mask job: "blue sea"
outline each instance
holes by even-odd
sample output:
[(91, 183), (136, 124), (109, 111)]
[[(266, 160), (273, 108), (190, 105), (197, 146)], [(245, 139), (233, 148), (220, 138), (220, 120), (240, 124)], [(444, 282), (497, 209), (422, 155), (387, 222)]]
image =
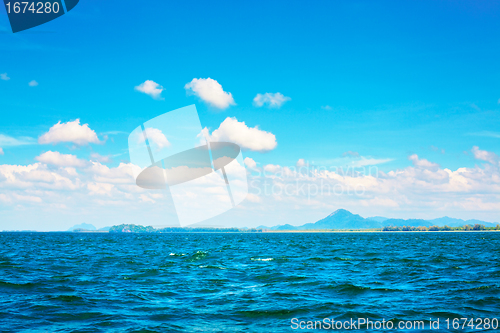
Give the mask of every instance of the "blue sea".
[[(139, 234), (55, 233), (0, 233), (0, 332), (271, 332), (316, 331), (305, 326), (308, 321), (318, 321), (343, 322), (358, 318), (367, 318), (373, 321), (391, 321), (395, 326), (402, 321), (424, 321), (426, 326), (435, 320), (440, 319), (439, 329), (395, 329), (357, 328), (359, 332), (470, 332), (484, 331), (475, 327), (447, 328), (445, 320), (464, 318), (500, 318), (500, 232), (446, 232), (314, 233), (213, 233)], [(292, 328), (302, 322), (303, 330)], [(500, 331), (490, 327), (489, 332)]]

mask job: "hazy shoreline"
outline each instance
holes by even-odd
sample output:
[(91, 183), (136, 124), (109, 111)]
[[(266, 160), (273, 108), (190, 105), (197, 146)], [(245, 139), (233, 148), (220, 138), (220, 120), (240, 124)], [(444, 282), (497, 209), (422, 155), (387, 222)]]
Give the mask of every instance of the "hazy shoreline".
[[(500, 232), (500, 230), (460, 230), (426, 231), (394, 231), (372, 230), (287, 230), (289, 231), (281, 230), (264, 230), (261, 232), (235, 231), (188, 231), (166, 232), (161, 232), (146, 233), (149, 234), (178, 234), (185, 233), (194, 234), (192, 233), (201, 234), (205, 233), (210, 234), (251, 234), (274, 233), (420, 233), (418, 234), (427, 233), (463, 233), (494, 232)], [(81, 233), (90, 234), (102, 234), (106, 233), (119, 234), (147, 234), (143, 232), (120, 232), (98, 231), (37, 231), (31, 230), (27, 231), (3, 230), (2, 233), (60, 233), (83, 234)]]

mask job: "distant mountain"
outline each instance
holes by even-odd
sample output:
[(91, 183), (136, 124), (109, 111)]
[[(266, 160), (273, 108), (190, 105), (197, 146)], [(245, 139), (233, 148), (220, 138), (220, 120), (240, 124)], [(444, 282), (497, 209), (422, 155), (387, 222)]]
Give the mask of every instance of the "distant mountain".
[(415, 227), (422, 226), (428, 227), (434, 225), (430, 222), (422, 219), (410, 219), (406, 220), (402, 219), (388, 219), (382, 222), (383, 227), (388, 226), (411, 226)]
[(98, 231), (110, 231), (108, 230), (112, 227), (105, 227), (98, 229)]
[(266, 229), (279, 231), (300, 230), (308, 230), (331, 229), (343, 230), (356, 229), (380, 229), (387, 226), (401, 227), (406, 226), (417, 227), (422, 226), (429, 227), (435, 225), (442, 227), (446, 225), (450, 227), (460, 227), (458, 226), (481, 224), (487, 227), (494, 227), (498, 224), (476, 220), (465, 220), (446, 217), (431, 220), (415, 219), (393, 219), (377, 216), (368, 218), (364, 218), (359, 215), (350, 212), (344, 209), (339, 209), (334, 212), (323, 219), (313, 223), (308, 223), (301, 226), (293, 226), (289, 224), (275, 226), (273, 227), (260, 226), (255, 229)]
[(366, 219), (356, 214), (356, 215), (346, 210), (343, 209), (339, 209), (334, 212), (325, 218), (314, 223), (309, 223), (296, 228), (299, 230), (324, 229), (362, 229), (379, 228), (381, 227), (380, 223), (375, 221)]
[(482, 224), (487, 227), (495, 227), (497, 223), (492, 223), (473, 219), (469, 220), (467, 220), (452, 218), (445, 216), (445, 217), (434, 219), (428, 221), (434, 225), (441, 226), (441, 227), (446, 225), (452, 227), (457, 227), (465, 225), (470, 225), (472, 226), (476, 224)]
[(95, 226), (91, 225), (93, 224), (82, 223), (82, 224), (75, 225), (69, 229), (68, 230), (68, 231), (72, 231), (76, 229), (94, 230), (96, 230)]
[(469, 225), (480, 224), (482, 224), (487, 227), (494, 227), (500, 223), (493, 223), (481, 221), (481, 220), (472, 219), (470, 220), (466, 220), (465, 223)]
[(297, 227), (293, 226), (289, 224), (284, 224), (286, 225), (280, 225), (272, 228), (272, 230), (297, 230)]
[(379, 216), (375, 216), (374, 217), (370, 217), (366, 218), (369, 220), (373, 220), (378, 222), (382, 222), (380, 223), (385, 222), (383, 221), (390, 219), (388, 218)]
[(259, 229), (267, 229), (279, 231), (298, 230), (306, 230), (329, 229), (361, 229), (382, 228), (382, 224), (376, 221), (363, 218), (360, 215), (354, 214), (344, 209), (340, 209), (325, 217), (325, 218), (314, 223), (308, 223), (301, 226), (293, 226), (289, 224), (275, 226), (270, 228), (263, 226), (256, 227)]

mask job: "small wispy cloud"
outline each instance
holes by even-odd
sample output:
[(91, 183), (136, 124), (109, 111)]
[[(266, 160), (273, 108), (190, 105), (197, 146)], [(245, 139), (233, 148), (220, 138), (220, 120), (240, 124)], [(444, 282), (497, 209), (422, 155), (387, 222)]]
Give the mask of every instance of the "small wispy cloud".
[(0, 134), (0, 146), (5, 147), (12, 147), (19, 146), (36, 144), (37, 143), (36, 139), (29, 137), (17, 137), (17, 138), (9, 136), (2, 134)]
[(492, 152), (491, 152), (484, 150), (480, 150), (478, 146), (474, 146), (471, 151), (476, 159), (481, 160), (488, 162), (492, 164), (496, 164), (499, 160), (499, 156)]
[(468, 133), (465, 135), (473, 136), (477, 136), (495, 138), (500, 138), (500, 133), (498, 132), (485, 131), (482, 131), (478, 132)]
[(28, 84), (30, 87), (34, 87), (39, 85), (39, 83), (35, 80), (33, 80), (28, 83)]
[(1, 73), (0, 75), (0, 79), (3, 80), (8, 81), (6, 80), (10, 80), (10, 77), (6, 74), (8, 73)]
[(276, 93), (272, 93), (258, 94), (254, 97), (253, 101), (255, 106), (260, 107), (264, 105), (266, 105), (271, 108), (279, 108), (286, 102), (291, 100), (291, 98), (284, 95), (278, 92)]
[(111, 163), (112, 161), (113, 160), (109, 157), (111, 156), (104, 156), (94, 152), (95, 153), (91, 153), (90, 157), (92, 161), (93, 160), (97, 161), (101, 163)]
[(362, 157), (358, 160), (352, 161), (351, 165), (354, 167), (358, 167), (371, 166), (382, 164), (393, 161), (395, 160), (391, 158), (382, 159), (368, 158)]
[(117, 131), (109, 131), (103, 132), (100, 134), (105, 135), (116, 135), (125, 134), (129, 134), (129, 133), (124, 131), (120, 131), (116, 130)]
[[(338, 167), (347, 166), (358, 168), (358, 167), (373, 166), (386, 163), (391, 162), (395, 160), (394, 158), (374, 158), (370, 156), (355, 156), (356, 152), (346, 152), (343, 156), (339, 158), (327, 159), (319, 159), (312, 162), (311, 165), (318, 165)], [(350, 155), (349, 153), (354, 153)]]
[(477, 111), (481, 111), (481, 108), (474, 103), (473, 102), (470, 106)]
[(442, 154), (445, 154), (445, 149), (440, 148), (433, 145), (431, 145), (430, 148), (432, 151), (439, 152)]
[(347, 151), (343, 153), (342, 156), (344, 157), (349, 156), (354, 157), (358, 157), (360, 156), (358, 152), (352, 151)]
[(332, 107), (328, 105), (324, 105), (326, 106), (321, 106), (321, 109), (326, 110), (332, 110)]

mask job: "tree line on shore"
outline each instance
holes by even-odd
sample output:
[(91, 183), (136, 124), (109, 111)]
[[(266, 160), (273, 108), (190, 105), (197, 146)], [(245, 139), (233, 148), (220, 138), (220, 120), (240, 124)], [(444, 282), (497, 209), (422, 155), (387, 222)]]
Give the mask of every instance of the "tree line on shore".
[(451, 227), (446, 225), (442, 227), (436, 226), (436, 225), (428, 227), (422, 226), (415, 227), (413, 226), (387, 226), (382, 229), (384, 231), (477, 231), (496, 230), (500, 230), (500, 224), (498, 224), (494, 227), (486, 227), (481, 224), (474, 224), (473, 226), (467, 225), (456, 227)]
[[(243, 232), (248, 232), (252, 233), (264, 231), (261, 229), (252, 229), (228, 228), (195, 227), (169, 227), (157, 229), (151, 226), (146, 226), (130, 224), (122, 224), (114, 226), (109, 229), (109, 233), (168, 233), (191, 232), (222, 232), (226, 233)], [(442, 227), (436, 226), (431, 226), (427, 227), (423, 226), (386, 226), (382, 229), (350, 230), (353, 231), (413, 231), (417, 232), (434, 231), (481, 231), (496, 230), (500, 231), (500, 224), (498, 224), (494, 227), (487, 227), (481, 224), (476, 224), (474, 225), (466, 225), (458, 227), (451, 227), (446, 225)], [(343, 231), (339, 229), (321, 229), (324, 231)]]
[(151, 226), (146, 226), (130, 224), (124, 224), (120, 225), (114, 226), (109, 229), (109, 233), (165, 233), (188, 232), (263, 232), (259, 229), (250, 229), (228, 228), (221, 228), (199, 227), (169, 227), (157, 229)]

